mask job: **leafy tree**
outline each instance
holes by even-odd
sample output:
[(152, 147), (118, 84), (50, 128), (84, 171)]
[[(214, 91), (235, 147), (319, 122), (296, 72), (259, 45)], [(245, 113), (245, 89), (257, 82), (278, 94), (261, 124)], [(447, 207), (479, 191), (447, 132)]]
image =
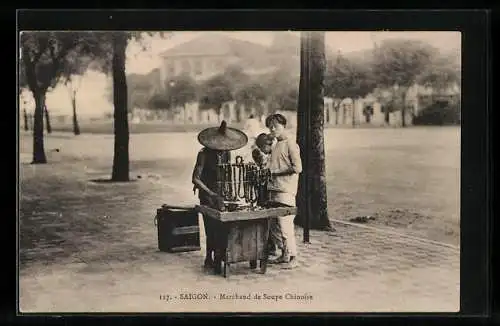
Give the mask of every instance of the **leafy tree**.
[(197, 97), (197, 86), (196, 82), (193, 78), (188, 75), (182, 75), (173, 79), (167, 83), (166, 87), (168, 96), (170, 99), (170, 104), (175, 107), (179, 106), (183, 107), (184, 113), (184, 119), (186, 119), (186, 104), (195, 101)]
[(284, 94), (280, 94), (278, 98), (277, 99), (277, 103), (278, 107), (280, 110), (291, 111), (297, 111), (299, 96), (299, 91), (296, 89), (288, 89)]
[(47, 115), (45, 101), (47, 92), (49, 88), (54, 87), (65, 77), (65, 68), (74, 64), (75, 53), (82, 54), (91, 51), (87, 41), (87, 33), (81, 32), (21, 32), (20, 39), (20, 49), (21, 53), (20, 66), (20, 86), (27, 86), (32, 93), (35, 101), (35, 105), (33, 135), (33, 164), (42, 164), (47, 162), (44, 146), (43, 131), (43, 122), (44, 110)]
[[(297, 139), (300, 147), (304, 170), (300, 177), (297, 201), (298, 210), (295, 222), (305, 228), (309, 226), (314, 229), (333, 230), (328, 217), (325, 163), (324, 136), (324, 92), (325, 54), (324, 32), (302, 32), (301, 47), (301, 65), (299, 95)], [(305, 222), (309, 219), (309, 224)], [(308, 241), (307, 237), (304, 241)]]
[(406, 127), (406, 93), (409, 87), (415, 84), (420, 73), (426, 69), (431, 63), (437, 52), (435, 48), (424, 42), (412, 40), (398, 39), (393, 39), (384, 41), (374, 49), (373, 62), (373, 71), (379, 85), (390, 89), (395, 85), (399, 86), (403, 94), (403, 105), (401, 106), (402, 126)]
[(263, 84), (268, 93), (268, 100), (271, 106), (278, 109), (295, 110), (297, 109), (298, 98), (299, 80), (290, 70), (281, 67), (264, 78)]
[(229, 81), (231, 90), (232, 98), (236, 100), (239, 104), (237, 114), (237, 120), (241, 121), (242, 117), (247, 113), (249, 108), (257, 104), (257, 102), (250, 100), (246, 100), (242, 94), (248, 86), (253, 83), (253, 82), (249, 75), (244, 71), (243, 67), (239, 64), (229, 64), (223, 72), (222, 75)]
[(382, 89), (377, 87), (373, 90), (372, 94), (377, 100), (381, 106), (381, 112), (384, 113), (384, 121), (388, 126), (390, 122), (390, 113), (392, 113), (399, 110), (403, 104), (402, 94), (393, 89), (392, 90)]
[(223, 75), (227, 80), (231, 82), (232, 90), (234, 96), (240, 89), (244, 87), (251, 82), (249, 75), (245, 73), (244, 69), (240, 65), (232, 64), (227, 66), (223, 73)]
[(354, 61), (342, 56), (338, 56), (335, 65), (331, 66), (326, 75), (325, 82), (325, 94), (332, 97), (337, 97), (342, 99), (347, 98), (357, 98), (367, 96), (374, 88), (375, 84), (372, 73), (369, 66)]
[[(460, 124), (460, 97), (453, 95), (449, 98), (445, 92), (456, 87), (461, 88), (461, 74), (460, 63), (455, 56), (448, 56), (440, 55), (432, 62), (430, 66), (419, 75), (417, 80), (420, 85), (432, 88), (433, 91), (430, 96), (423, 96), (424, 100), (426, 97), (429, 101), (419, 102), (423, 108), (415, 118), (414, 124)], [(426, 102), (431, 102), (427, 105), (423, 104)], [(420, 97), (419, 100), (423, 99)]]
[(450, 87), (461, 84), (461, 71), (460, 66), (454, 63), (451, 59), (446, 57), (440, 56), (431, 62), (428, 67), (421, 72), (417, 77), (417, 82), (423, 86), (430, 87), (439, 92), (444, 91)]
[(220, 120), (220, 114), (223, 103), (233, 100), (231, 85), (229, 80), (225, 76), (221, 75), (216, 75), (208, 80), (203, 84), (201, 88), (200, 101), (200, 108), (204, 109), (209, 108), (215, 108)]
[(154, 110), (163, 110), (168, 109), (171, 105), (170, 103), (170, 99), (167, 94), (163, 92), (164, 93), (155, 93), (149, 98), (147, 107)]
[(450, 101), (445, 98), (442, 99), (436, 98), (430, 105), (423, 108), (415, 118), (414, 123), (417, 125), (455, 125), (460, 124), (460, 112), (459, 103), (454, 101)]
[[(100, 63), (100, 69), (106, 73), (111, 73), (113, 84), (114, 122), (114, 154), (111, 181), (116, 182), (125, 182), (130, 180), (129, 173), (130, 168), (129, 151), (128, 101), (128, 93), (127, 80), (125, 71), (126, 57), (126, 51), (129, 41), (143, 41), (145, 36), (154, 34), (151, 32), (139, 32), (117, 31), (115, 32), (87, 32), (88, 37), (93, 41), (92, 54), (94, 59)], [(159, 33), (161, 37), (165, 37), (164, 33)]]
[(73, 77), (69, 78), (67, 82), (65, 83), (67, 88), (72, 105), (72, 115), (73, 131), (74, 135), (78, 135), (81, 133), (78, 121), (77, 114), (77, 100), (76, 102), (77, 93), (80, 87), (82, 79), (82, 76), (71, 76)]
[(235, 100), (244, 104), (245, 108), (252, 107), (257, 107), (261, 109), (259, 115), (267, 114), (262, 110), (261, 104), (260, 106), (261, 101), (265, 101), (268, 95), (267, 91), (259, 82), (250, 82), (239, 89), (235, 95)]
[(367, 96), (375, 87), (375, 83), (372, 72), (369, 66), (361, 62), (354, 61), (340, 55), (337, 56), (335, 64), (330, 66), (325, 79), (325, 92), (328, 96), (335, 97), (342, 99), (349, 98), (353, 99), (353, 106), (352, 124), (355, 125), (355, 118), (354, 109), (356, 101)]
[(290, 70), (283, 67), (279, 67), (271, 73), (264, 75), (264, 85), (269, 88), (275, 90), (279, 90), (295, 88), (298, 89), (299, 83), (300, 78), (294, 74)]
[(78, 135), (81, 133), (78, 121), (77, 112), (77, 94), (81, 85), (82, 80), (84, 75), (88, 69), (92, 67), (93, 62), (91, 58), (92, 57), (79, 55), (78, 53), (74, 53), (70, 54), (73, 56), (72, 61), (74, 64), (70, 65), (66, 65), (64, 71), (65, 81), (64, 83), (68, 91), (69, 95), (72, 105), (72, 115), (73, 131), (74, 135)]
[(128, 111), (130, 112), (137, 107), (142, 108), (147, 107), (151, 96), (152, 85), (151, 81), (147, 77), (147, 75), (131, 74), (127, 76), (128, 101), (127, 99), (128, 107)]

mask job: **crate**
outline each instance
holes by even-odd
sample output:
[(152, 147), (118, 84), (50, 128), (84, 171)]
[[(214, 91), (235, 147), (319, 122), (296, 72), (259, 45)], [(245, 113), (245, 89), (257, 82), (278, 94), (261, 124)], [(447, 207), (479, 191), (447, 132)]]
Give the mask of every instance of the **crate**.
[(200, 234), (198, 214), (194, 207), (164, 205), (158, 209), (155, 219), (155, 223), (157, 227), (158, 239), (158, 247), (160, 251), (167, 252), (180, 252), (197, 251), (201, 250), (200, 243)]

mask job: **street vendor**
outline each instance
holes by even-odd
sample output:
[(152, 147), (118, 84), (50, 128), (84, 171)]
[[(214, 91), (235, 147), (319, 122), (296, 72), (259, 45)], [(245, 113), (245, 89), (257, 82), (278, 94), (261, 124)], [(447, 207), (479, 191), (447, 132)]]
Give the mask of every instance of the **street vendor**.
[[(198, 194), (201, 205), (205, 205), (216, 209), (221, 210), (224, 204), (223, 198), (219, 196), (217, 186), (217, 164), (225, 164), (230, 163), (231, 159), (230, 151), (239, 149), (245, 146), (248, 142), (248, 138), (245, 133), (237, 129), (228, 127), (224, 120), (219, 127), (213, 127), (202, 130), (198, 135), (198, 140), (203, 147), (198, 153), (196, 162), (192, 176), (192, 182), (194, 186), (194, 191), (198, 190)], [(216, 237), (212, 219), (204, 215), (203, 219), (206, 237), (206, 255), (204, 263), (204, 268), (214, 268), (215, 243)]]

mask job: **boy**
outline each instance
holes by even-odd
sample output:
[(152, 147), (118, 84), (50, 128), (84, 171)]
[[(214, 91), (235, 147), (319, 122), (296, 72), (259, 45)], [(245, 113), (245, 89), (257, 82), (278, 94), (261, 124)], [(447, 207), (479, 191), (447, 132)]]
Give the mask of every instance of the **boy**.
[[(267, 117), (266, 124), (270, 131), (272, 136), (276, 138), (277, 142), (272, 149), (268, 164), (270, 170), (271, 176), (268, 186), (270, 200), (268, 206), (270, 207), (295, 206), (295, 202), (298, 184), (298, 177), (302, 170), (302, 165), (299, 146), (295, 142), (288, 139), (285, 130), (287, 120), (282, 114), (274, 114)], [(283, 264), (284, 268), (291, 268), (296, 267), (297, 262), (296, 258), (297, 252), (294, 230), (294, 214), (289, 216), (279, 217), (277, 222), (272, 224), (270, 235), (273, 240), (282, 251), (281, 256), (274, 260), (269, 263)]]
[[(272, 136), (265, 133), (262, 133), (257, 136), (255, 143), (255, 147), (252, 152), (252, 156), (254, 161), (260, 169), (268, 168), (268, 163), (272, 149), (273, 140)], [(269, 199), (267, 188), (267, 182), (262, 189), (259, 189), (259, 197), (258, 206), (266, 206)], [(269, 255), (273, 256), (276, 255), (276, 247), (273, 240), (269, 239), (268, 245), (268, 249)]]
[(271, 136), (264, 133), (260, 133), (257, 137), (255, 142), (256, 148), (253, 149), (252, 153), (252, 157), (257, 165), (262, 169), (267, 167), (267, 163), (271, 152), (273, 142), (273, 138)]

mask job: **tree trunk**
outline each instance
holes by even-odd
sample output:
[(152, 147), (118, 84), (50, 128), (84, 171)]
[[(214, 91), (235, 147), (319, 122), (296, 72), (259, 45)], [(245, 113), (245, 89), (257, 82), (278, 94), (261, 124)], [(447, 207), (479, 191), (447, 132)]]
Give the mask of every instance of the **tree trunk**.
[(242, 108), (242, 104), (240, 103), (237, 104), (236, 115), (236, 120), (239, 124), (242, 120), (242, 114), (241, 112)]
[(47, 109), (46, 105), (44, 105), (44, 111), (46, 123), (46, 130), (49, 135), (52, 131), (51, 126), (49, 113)]
[(345, 125), (346, 123), (346, 106), (344, 103), (342, 106), (342, 124)]
[(221, 117), (222, 107), (222, 105), (219, 105), (216, 110), (218, 122), (218, 124), (222, 124), (221, 123), (223, 119), (223, 117)]
[(76, 106), (76, 91), (73, 91), (72, 96), (72, 100), (73, 118), (73, 129), (74, 135), (78, 135), (80, 134), (80, 130), (77, 117)]
[(27, 131), (29, 131), (29, 122), (28, 115), (26, 111), (26, 109), (23, 109), (24, 130)]
[(340, 101), (335, 107), (334, 112), (335, 110), (335, 125), (338, 125), (338, 119), (339, 111)]
[[(307, 115), (307, 110), (309, 110), (308, 101), (309, 83), (307, 79), (309, 66), (309, 59), (306, 57), (308, 44), (304, 44), (307, 40), (304, 34), (307, 32), (302, 32), (301, 38), (300, 59), (300, 69), (299, 92), (297, 114), (296, 142), (299, 146), (303, 165), (303, 171), (299, 176), (299, 181), (296, 202), (297, 211), (295, 216), (294, 223), (302, 226), (305, 230), (306, 224), (308, 229), (310, 228), (310, 224), (305, 218), (305, 212), (308, 210), (306, 198), (307, 200), (306, 170), (306, 160), (309, 154), (307, 150), (307, 137), (309, 130)], [(309, 236), (304, 230), (304, 243), (310, 240), (305, 238)]]
[(403, 128), (406, 127), (405, 114), (406, 116), (406, 109), (404, 105), (403, 105), (401, 109), (401, 124)]
[(47, 163), (44, 146), (43, 121), (44, 117), (45, 99), (45, 92), (42, 91), (32, 92), (35, 100), (34, 124), (33, 129), (33, 157), (32, 164), (43, 164)]
[[(312, 229), (327, 230), (332, 229), (328, 218), (324, 139), (324, 76), (326, 60), (325, 53), (324, 32), (307, 32), (308, 40), (303, 38), (302, 43), (307, 40), (306, 44), (302, 44), (301, 59), (301, 76), (299, 92), (299, 108), (298, 139), (305, 168), (299, 179), (298, 214), (295, 222), (304, 228), (308, 226)], [(310, 111), (307, 117), (307, 110)]]
[(404, 90), (403, 93), (403, 98), (401, 112), (401, 121), (403, 129), (405, 126), (406, 128), (406, 94), (407, 90)]
[(114, 111), (114, 155), (111, 181), (122, 182), (129, 181), (129, 130), (128, 121), (127, 98), (127, 85), (125, 71), (125, 66), (127, 39), (125, 32), (116, 32), (113, 41), (113, 50), (112, 67)]
[(352, 126), (354, 129), (356, 121), (355, 120), (355, 113), (357, 100), (355, 99), (353, 99), (352, 102)]

